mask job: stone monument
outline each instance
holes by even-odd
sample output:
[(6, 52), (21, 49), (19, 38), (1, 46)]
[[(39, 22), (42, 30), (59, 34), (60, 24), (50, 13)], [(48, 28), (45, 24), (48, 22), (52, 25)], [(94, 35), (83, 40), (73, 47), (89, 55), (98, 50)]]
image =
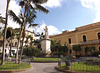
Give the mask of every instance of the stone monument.
[(51, 51), (50, 48), (51, 42), (48, 35), (48, 29), (46, 25), (44, 30), (45, 32), (45, 34), (41, 41), (41, 46), (43, 54), (48, 55), (50, 55)]

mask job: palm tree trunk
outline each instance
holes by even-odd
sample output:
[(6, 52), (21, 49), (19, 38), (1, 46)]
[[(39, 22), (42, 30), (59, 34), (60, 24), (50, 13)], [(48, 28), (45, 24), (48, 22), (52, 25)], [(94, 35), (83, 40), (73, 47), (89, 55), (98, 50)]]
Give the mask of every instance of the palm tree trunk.
[(26, 19), (25, 15), (26, 11), (25, 9), (24, 15), (24, 19), (23, 28), (24, 26), (22, 37), (23, 37), (22, 42), (22, 44), (20, 54), (19, 61), (19, 65), (21, 63), (21, 59), (23, 51), (23, 47), (25, 35), (26, 24), (25, 17)]
[(11, 58), (11, 54), (12, 44), (12, 35), (11, 37), (10, 48), (10, 56)]
[(24, 23), (23, 35), (22, 38), (23, 36), (22, 43), (20, 54), (19, 61), (19, 65), (21, 63), (21, 59), (23, 51), (23, 47), (25, 35), (25, 31), (26, 27), (25, 20)]
[(18, 50), (20, 46), (20, 41), (22, 33), (22, 26), (24, 25), (21, 25), (21, 30), (20, 30), (18, 42), (17, 47), (16, 58), (15, 64), (16, 63), (17, 65), (18, 61)]
[(21, 59), (23, 51), (23, 46), (24, 42), (24, 38), (23, 36), (22, 43), (20, 54), (19, 61), (19, 65), (21, 63)]
[(6, 38), (6, 34), (7, 28), (8, 16), (8, 9), (10, 0), (7, 0), (7, 4), (6, 11), (6, 23), (4, 28), (3, 41), (3, 47), (2, 56), (1, 65), (4, 65), (5, 55), (5, 50), (6, 42), (5, 44)]

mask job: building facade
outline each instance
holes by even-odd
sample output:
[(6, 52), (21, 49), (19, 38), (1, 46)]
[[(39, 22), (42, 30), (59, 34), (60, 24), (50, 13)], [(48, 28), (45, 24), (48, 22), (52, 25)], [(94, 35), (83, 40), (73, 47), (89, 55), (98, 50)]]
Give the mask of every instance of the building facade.
[(74, 31), (64, 31), (60, 34), (50, 36), (51, 40), (55, 40), (61, 43), (62, 47), (64, 45), (68, 46), (68, 51), (67, 55), (71, 55), (69, 54), (74, 55), (75, 55), (76, 52), (72, 49), (73, 44), (74, 45), (78, 45), (77, 44), (81, 45), (82, 50), (77, 54), (80, 55), (85, 55), (85, 48), (86, 46), (90, 47), (94, 46), (92, 47), (95, 47), (95, 51), (100, 51), (100, 22), (95, 23), (91, 24), (76, 28)]
[[(12, 53), (16, 53), (17, 49), (17, 47), (18, 41), (17, 36), (14, 36), (13, 40), (12, 38)], [(6, 41), (6, 46), (5, 47), (7, 55), (8, 53), (9, 55), (10, 45), (11, 39), (9, 37)], [(31, 36), (33, 37), (33, 41), (35, 38), (35, 34), (33, 30), (33, 32), (26, 30), (26, 33), (25, 31), (26, 36), (32, 35)], [(2, 48), (3, 44), (3, 35), (1, 35), (0, 38), (0, 53), (2, 53), (2, 50), (3, 46)], [(28, 42), (30, 46), (30, 44), (31, 40), (29, 38)], [(26, 37), (24, 41), (24, 47), (25, 45)], [(16, 34), (19, 34), (19, 32), (16, 32)], [(20, 45), (22, 45), (21, 42)], [(22, 39), (21, 37), (21, 39), (20, 42)]]

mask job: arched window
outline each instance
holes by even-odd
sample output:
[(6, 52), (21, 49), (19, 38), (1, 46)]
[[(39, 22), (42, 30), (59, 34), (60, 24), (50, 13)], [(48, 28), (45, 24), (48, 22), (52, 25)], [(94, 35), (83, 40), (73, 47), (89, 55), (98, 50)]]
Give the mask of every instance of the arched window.
[(17, 42), (15, 42), (15, 46), (17, 46)]
[(83, 35), (83, 42), (86, 42), (86, 37), (87, 36)]
[(100, 33), (98, 33), (98, 39), (100, 39)]
[(69, 50), (70, 54), (72, 54), (72, 50), (71, 49)]
[(100, 45), (99, 47), (99, 52), (100, 50)]
[(69, 40), (69, 44), (71, 44), (71, 38), (67, 39)]

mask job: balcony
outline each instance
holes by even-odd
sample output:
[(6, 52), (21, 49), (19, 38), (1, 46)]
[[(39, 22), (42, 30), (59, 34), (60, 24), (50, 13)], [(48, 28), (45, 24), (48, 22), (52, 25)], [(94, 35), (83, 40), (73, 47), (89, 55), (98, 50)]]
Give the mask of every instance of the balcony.
[(96, 39), (98, 40), (91, 40), (83, 42), (79, 42), (83, 45), (86, 44), (93, 44), (100, 43), (100, 39)]

